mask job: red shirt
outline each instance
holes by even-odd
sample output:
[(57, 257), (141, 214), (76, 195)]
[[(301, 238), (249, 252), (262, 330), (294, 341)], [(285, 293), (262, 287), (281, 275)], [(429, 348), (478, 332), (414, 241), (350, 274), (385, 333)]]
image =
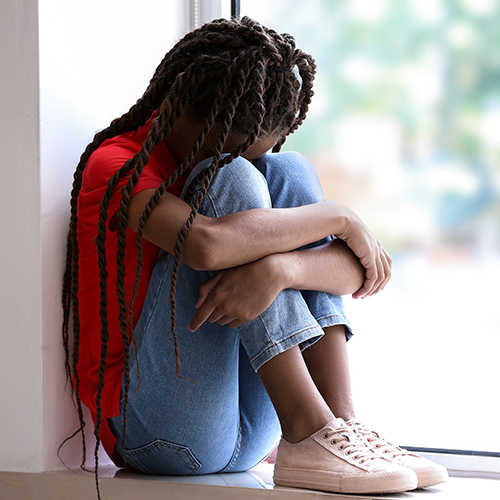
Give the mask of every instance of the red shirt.
[[(153, 117), (139, 130), (123, 134), (105, 141), (90, 157), (84, 170), (82, 187), (79, 195), (77, 233), (79, 248), (79, 286), (78, 297), (81, 332), (77, 370), (80, 378), (80, 399), (89, 408), (95, 422), (99, 366), (101, 355), (101, 322), (99, 314), (100, 292), (97, 248), (94, 243), (99, 215), (99, 206), (110, 178), (125, 162), (139, 152), (152, 124)], [(119, 414), (119, 404), (123, 371), (123, 341), (119, 328), (116, 286), (116, 262), (117, 232), (107, 230), (105, 243), (108, 276), (107, 285), (109, 336), (105, 381), (101, 402), (103, 418), (100, 433), (101, 440), (108, 455), (112, 458), (116, 439), (111, 432), (105, 417), (113, 417)], [(153, 149), (149, 162), (144, 169), (132, 195), (146, 189), (157, 188), (174, 173), (178, 166), (165, 143), (161, 142)], [(159, 248), (143, 238), (143, 266), (133, 312), (133, 327), (141, 314), (152, 271), (152, 263), (158, 256)], [(128, 227), (126, 231), (125, 282), (127, 308), (131, 297), (137, 261), (136, 233)], [(121, 197), (120, 191), (129, 179), (127, 175), (117, 186), (108, 209), (108, 223), (119, 207)], [(182, 177), (167, 191), (179, 196), (186, 177)]]

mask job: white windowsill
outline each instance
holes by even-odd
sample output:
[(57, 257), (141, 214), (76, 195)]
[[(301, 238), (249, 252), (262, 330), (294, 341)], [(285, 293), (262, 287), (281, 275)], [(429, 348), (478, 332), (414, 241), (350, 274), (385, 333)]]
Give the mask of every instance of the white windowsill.
[(466, 477), (471, 478), (492, 479), (500, 481), (500, 458), (479, 456), (475, 455), (461, 455), (434, 453), (418, 453), (432, 461), (443, 465), (448, 469), (450, 476), (464, 478)]
[[(150, 476), (128, 473), (109, 466), (101, 471), (100, 480), (102, 500), (168, 500), (172, 499), (207, 500), (244, 499), (289, 500), (304, 500), (324, 498), (341, 499), (403, 499), (414, 500), (427, 498), (432, 495), (433, 500), (460, 500), (500, 498), (500, 481), (492, 479), (453, 477), (446, 483), (432, 488), (403, 493), (376, 496), (331, 494), (317, 491), (277, 487), (272, 484), (272, 465), (262, 464), (247, 473), (217, 474), (204, 476), (170, 477)], [(69, 498), (73, 500), (88, 500), (96, 498), (94, 476), (82, 471), (63, 470), (36, 474), (9, 472), (0, 472), (0, 500), (61, 500)]]

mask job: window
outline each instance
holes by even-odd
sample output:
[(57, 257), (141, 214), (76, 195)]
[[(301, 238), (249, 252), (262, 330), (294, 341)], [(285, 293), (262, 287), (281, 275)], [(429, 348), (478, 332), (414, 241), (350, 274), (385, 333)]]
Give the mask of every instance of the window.
[(326, 198), (343, 202), (355, 210), (375, 232), (394, 258), (392, 281), (380, 295), (361, 301), (346, 300), (356, 335), (350, 344), (352, 378), (359, 417), (399, 444), (422, 448), (481, 451), (486, 455), (500, 457), (500, 432), (492, 430), (491, 424), (500, 420), (500, 407), (497, 402), (497, 385), (500, 378), (500, 322), (497, 282), (500, 277), (500, 5), (497, 0), (312, 0), (241, 0), (241, 12), (281, 32), (292, 32), (299, 47), (315, 56), (318, 66), (314, 100), (304, 125), (286, 142), (285, 149), (299, 150), (310, 158), (321, 176)]

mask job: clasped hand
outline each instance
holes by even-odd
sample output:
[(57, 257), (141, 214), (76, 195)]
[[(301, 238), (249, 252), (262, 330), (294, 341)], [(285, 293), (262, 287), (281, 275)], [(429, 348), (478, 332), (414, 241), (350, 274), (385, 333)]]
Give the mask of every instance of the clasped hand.
[(190, 330), (195, 331), (206, 321), (235, 328), (240, 326), (254, 319), (267, 309), (272, 303), (283, 288), (282, 282), (276, 271), (276, 267), (271, 263), (272, 255), (248, 264), (220, 271), (200, 286), (200, 293), (196, 305), (197, 311), (190, 323)]
[(356, 256), (359, 260), (365, 271), (365, 278), (362, 286), (357, 292), (353, 294), (353, 298), (364, 298), (376, 294), (384, 288), (391, 277), (392, 269), (392, 258), (375, 236), (355, 213), (345, 206), (347, 222), (345, 229), (336, 236), (344, 241)]

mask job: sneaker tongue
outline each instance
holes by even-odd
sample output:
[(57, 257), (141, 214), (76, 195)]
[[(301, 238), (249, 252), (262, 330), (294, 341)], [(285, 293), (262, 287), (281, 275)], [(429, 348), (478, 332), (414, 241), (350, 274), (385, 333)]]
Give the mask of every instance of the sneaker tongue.
[(341, 418), (336, 418), (334, 419), (328, 423), (327, 423), (325, 427), (329, 427), (333, 429), (348, 427), (345, 421)]

